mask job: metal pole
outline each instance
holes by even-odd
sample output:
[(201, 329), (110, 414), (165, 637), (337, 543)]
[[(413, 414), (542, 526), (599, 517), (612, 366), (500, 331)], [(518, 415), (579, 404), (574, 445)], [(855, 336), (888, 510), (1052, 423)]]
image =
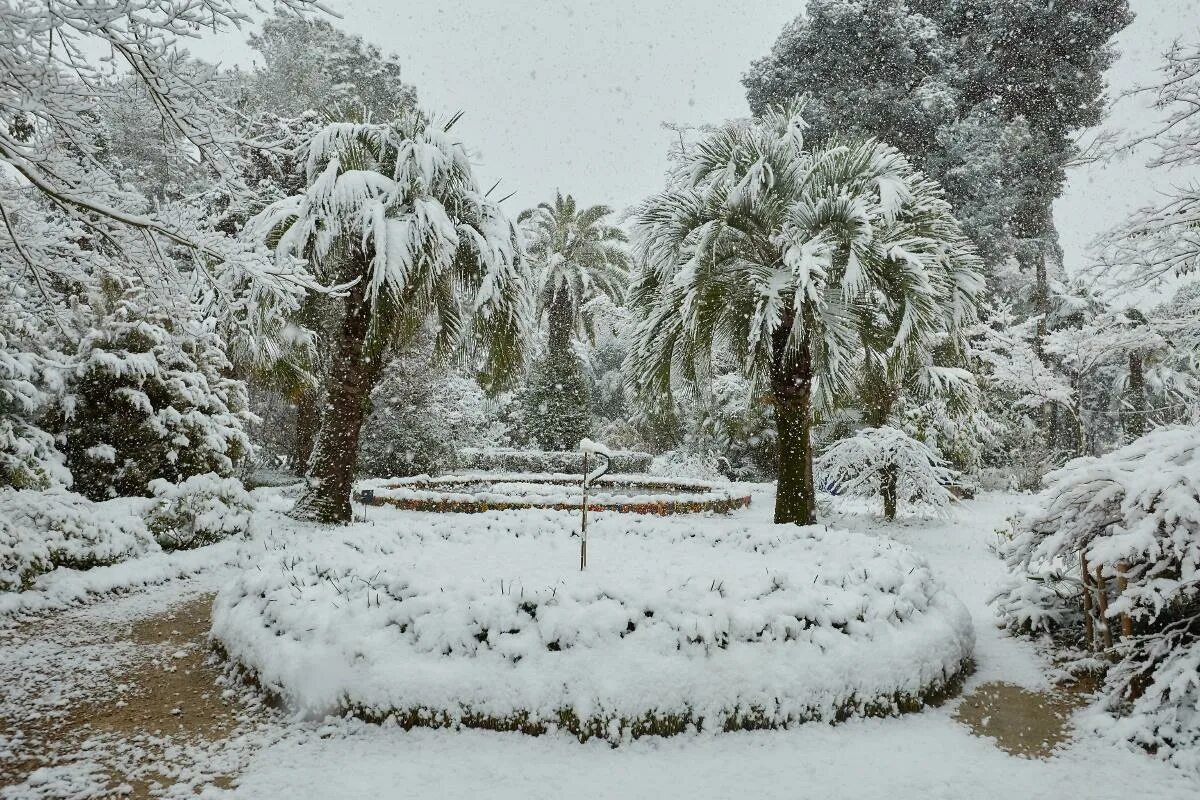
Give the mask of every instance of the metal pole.
[(588, 478), (588, 454), (585, 450), (583, 454), (582, 502), (581, 507), (581, 538), (580, 561), (580, 570), (582, 571), (586, 568), (587, 552), (587, 500)]

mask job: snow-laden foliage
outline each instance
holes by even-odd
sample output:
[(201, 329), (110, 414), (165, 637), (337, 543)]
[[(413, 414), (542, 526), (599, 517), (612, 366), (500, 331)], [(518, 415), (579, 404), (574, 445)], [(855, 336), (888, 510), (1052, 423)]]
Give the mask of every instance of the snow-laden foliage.
[(60, 362), (49, 353), (52, 335), (37, 315), (29, 313), (26, 304), (31, 297), (24, 286), (14, 285), (0, 301), (0, 486), (20, 489), (70, 485), (71, 477), (51, 434), (41, 427), (41, 418), (51, 395), (47, 377), (53, 380), (55, 364)]
[(439, 126), (413, 110), (386, 124), (332, 123), (314, 135), (307, 147), (305, 192), (273, 203), (247, 223), (246, 235), (272, 245), (279, 263), (308, 259), (319, 278), (344, 288), (343, 313), (331, 337), (332, 357), (319, 433), (308, 466), (310, 489), (295, 513), (328, 521), (349, 521), (354, 462), (371, 391), (379, 379), (389, 345), (412, 338), (431, 317), (435, 320), (437, 350), (442, 354), (469, 349), (482, 381), (490, 386), (510, 380), (523, 365), (530, 316), (530, 300), (516, 228), (477, 183), (467, 150), (448, 132), (454, 120)]
[[(446, 347), (458, 346), (468, 331), (479, 333), (488, 344), (484, 374), (499, 373), (529, 324), (528, 301), (519, 264), (520, 249), (513, 224), (478, 188), (467, 151), (446, 129), (408, 111), (389, 124), (333, 123), (316, 133), (307, 146), (306, 192), (271, 204), (247, 224), (247, 236), (273, 244), (276, 260), (281, 265), (296, 259), (311, 259), (320, 277), (344, 284), (362, 280), (372, 310), (372, 332), (382, 340), (433, 313), (439, 322), (439, 343)], [(474, 317), (488, 324), (472, 327)]]
[[(1159, 205), (1140, 209), (1124, 225), (1109, 233), (1098, 270), (1128, 286), (1157, 286), (1183, 276), (1194, 275), (1200, 268), (1200, 191), (1194, 182), (1180, 185), (1177, 181), (1172, 181), (1176, 186)], [(1150, 165), (1171, 171), (1200, 163), (1200, 43), (1176, 41), (1166, 54), (1159, 81), (1141, 88), (1141, 93), (1149, 95), (1166, 117), (1157, 129), (1132, 144), (1149, 141), (1159, 150)]]
[(28, 588), (39, 575), (61, 567), (83, 569), (110, 564), (158, 551), (158, 547), (140, 519), (122, 508), (94, 503), (81, 496), (61, 490), (42, 491), (1, 489), (0, 494), (0, 591), (17, 591)]
[(947, 467), (939, 454), (924, 443), (895, 428), (861, 428), (851, 436), (831, 445), (814, 463), (818, 482), (835, 494), (859, 495), (879, 498), (894, 511), (896, 507), (938, 511), (944, 510), (953, 499), (945, 485), (955, 480), (955, 473)]
[(221, 337), (213, 330), (212, 321), (201, 318), (193, 304), (182, 302), (164, 308), (139, 285), (113, 291), (114, 297), (94, 296), (92, 308), (82, 312), (87, 327), (65, 367), (62, 392), (50, 417), (74, 479), (73, 489), (97, 501), (116, 496), (147, 494), (149, 481), (160, 478), (175, 482), (210, 471), (230, 476), (252, 449), (246, 426), (254, 419), (247, 409), (246, 384), (227, 376), (230, 367)]
[(564, 537), (552, 511), (520, 515), (484, 514), (470, 520), (421, 516), (425, 524), (278, 539), (258, 569), (246, 571), (218, 594), (212, 634), (229, 657), (253, 674), (260, 685), (307, 713), (345, 709), (379, 721), (393, 714), (405, 725), (462, 725), (541, 732), (557, 724), (581, 738), (602, 737), (615, 742), (637, 735), (766, 727), (910, 710), (947, 689), (972, 653), (973, 637), (968, 614), (911, 551), (890, 541), (841, 531), (760, 526), (754, 532), (773, 542), (771, 553), (698, 541), (695, 526), (656, 518), (639, 525), (640, 532), (597, 521), (594, 563), (579, 573), (574, 541)]
[(982, 284), (976, 258), (936, 187), (895, 150), (874, 140), (815, 150), (804, 149), (802, 104), (773, 110), (754, 124), (730, 123), (688, 149), (674, 168), (669, 189), (641, 204), (636, 219), (640, 260), (629, 300), (640, 317), (629, 362), (632, 379), (643, 393), (669, 398), (675, 369), (686, 378), (703, 377), (715, 346), (728, 345), (750, 376), (766, 376), (769, 362), (804, 347), (810, 349), (826, 393), (849, 381), (864, 330), (895, 326), (884, 348), (901, 348), (911, 343), (914, 357), (927, 356), (947, 329), (972, 320)]
[(636, 213), (638, 267), (628, 300), (637, 323), (626, 364), (630, 381), (645, 406), (661, 408), (670, 401), (677, 381), (697, 387), (709, 382), (715, 352), (727, 350), (756, 387), (771, 386), (780, 457), (776, 521), (813, 521), (814, 501), (809, 465), (811, 414), (814, 402), (828, 408), (869, 370), (892, 396), (907, 376), (941, 377), (937, 349), (957, 344), (959, 332), (974, 319), (982, 283), (977, 256), (937, 187), (896, 150), (872, 139), (806, 150), (801, 102), (794, 102), (750, 123), (729, 123), (681, 150), (666, 190), (644, 202)]
[(237, 478), (223, 477), (212, 472), (191, 476), (179, 483), (156, 479), (150, 482), (149, 487), (156, 501), (145, 517), (147, 527), (164, 550), (190, 549), (207, 545), (247, 531), (256, 503)]
[(580, 209), (571, 195), (557, 194), (554, 203), (543, 203), (520, 214), (517, 219), (525, 238), (525, 246), (534, 274), (533, 287), (537, 298), (538, 312), (548, 317), (551, 346), (567, 344), (571, 335), (576, 332), (591, 335), (593, 331), (589, 303), (599, 297), (607, 297), (613, 304), (620, 304), (623, 299), (631, 266), (626, 233), (606, 220), (613, 211), (603, 204)]
[[(1111, 725), (1112, 732), (1182, 766), (1200, 770), (1200, 616), (1200, 428), (1193, 426), (1163, 427), (1101, 458), (1078, 458), (1048, 475), (1035, 507), (1020, 520), (1009, 554), (1012, 584), (996, 598), (1000, 614), (1015, 628), (1052, 630), (1081, 621), (1081, 558), (1087, 561), (1093, 610), (1101, 608), (1097, 588), (1105, 593), (1107, 616), (1094, 620), (1098, 639), (1107, 627), (1115, 665), (1108, 671), (1105, 687), (1110, 710), (1117, 719)], [(1096, 587), (1098, 572), (1104, 588)]]
[(430, 354), (428, 347), (414, 347), (399, 354), (388, 367), (372, 394), (372, 410), (364, 425), (358, 455), (359, 474), (382, 477), (439, 474), (456, 469), (459, 465), (458, 453), (462, 448), (485, 446), (495, 434), (491, 420), (493, 404), (475, 381), (446, 365), (429, 364)]
[[(0, 260), (29, 275), (46, 302), (59, 287), (57, 278), (103, 269), (123, 275), (162, 276), (167, 284), (176, 278), (182, 261), (191, 274), (216, 288), (237, 278), (256, 285), (273, 307), (287, 308), (311, 281), (291, 265), (282, 270), (209, 226), (189, 202), (150, 203), (137, 188), (129, 185), (105, 131), (115, 111), (126, 108), (131, 91), (139, 95), (145, 115), (140, 127), (161, 133), (167, 158), (178, 157), (222, 184), (237, 182), (240, 134), (229, 121), (238, 117), (219, 95), (216, 69), (193, 60), (178, 45), (201, 30), (228, 29), (248, 23), (255, 4), (241, 0), (126, 0), (112, 5), (53, 0), (43, 3), (22, 1), (6, 5), (0, 29), (0, 106), (6, 110), (0, 125)], [(248, 323), (239, 309), (218, 301), (213, 310), (234, 324)], [(297, 11), (317, 8), (313, 0), (284, 0), (282, 5)]]
[[(806, 0), (803, 12), (782, 31), (770, 54), (754, 63), (744, 79), (752, 112), (760, 115), (795, 96), (811, 96), (812, 141), (820, 147), (848, 136), (877, 137), (898, 148), (925, 173), (942, 184), (958, 218), (985, 257), (993, 289), (1019, 289), (1024, 310), (1032, 311), (1046, 274), (1055, 268), (1056, 235), (1051, 210), (1072, 160), (1089, 155), (1073, 132), (1100, 124), (1105, 108), (1104, 73), (1117, 57), (1111, 38), (1132, 20), (1127, 0), (1077, 0), (1073, 2), (988, 2), (984, 0)], [(1013, 261), (1025, 273), (1016, 281), (1005, 275)]]

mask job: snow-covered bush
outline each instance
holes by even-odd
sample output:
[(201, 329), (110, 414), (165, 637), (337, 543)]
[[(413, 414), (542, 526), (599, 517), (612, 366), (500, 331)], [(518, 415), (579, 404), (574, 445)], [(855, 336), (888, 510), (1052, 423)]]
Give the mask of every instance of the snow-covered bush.
[[(459, 465), (462, 470), (494, 472), (525, 473), (583, 473), (583, 454), (577, 449), (562, 451), (524, 450), (520, 449), (487, 447), (481, 448), (469, 447), (459, 451)], [(613, 450), (611, 454), (611, 471), (615, 473), (645, 473), (651, 468), (652, 456), (645, 452)]]
[(246, 428), (251, 421), (245, 384), (227, 376), (231, 367), (221, 338), (190, 302), (166, 304), (135, 284), (120, 292), (115, 300), (94, 297), (95, 317), (79, 342), (51, 421), (60, 437), (76, 490), (96, 501), (116, 496), (146, 495), (149, 481), (160, 478), (175, 482), (202, 473), (232, 474), (252, 448)]
[(693, 478), (707, 480), (715, 480), (727, 478), (728, 461), (723, 461), (723, 457), (712, 452), (702, 453), (683, 450), (671, 450), (654, 457), (649, 469), (649, 474), (660, 477), (677, 478)]
[(892, 541), (848, 532), (713, 519), (700, 529), (684, 518), (613, 519), (598, 515), (594, 550), (585, 573), (578, 570), (578, 549), (549, 510), (519, 515), (482, 514), (470, 519), (409, 515), (404, 525), (358, 526), (343, 533), (279, 538), (258, 569), (245, 571), (221, 591), (214, 606), (213, 640), (264, 688), (305, 713), (350, 711), (368, 719), (438, 727), (459, 725), (537, 733), (557, 728), (582, 738), (600, 737), (615, 742), (642, 735), (774, 727), (912, 710), (951, 691), (974, 647), (970, 615), (912, 551)]
[(945, 485), (954, 481), (955, 474), (929, 446), (892, 427), (862, 428), (852, 436), (830, 446), (816, 461), (814, 466), (819, 483), (838, 494), (862, 495), (881, 498), (886, 516), (893, 518), (900, 506), (937, 511), (944, 508), (953, 500)]
[(253, 499), (237, 478), (224, 478), (213, 473), (192, 476), (177, 485), (162, 479), (151, 481), (149, 487), (158, 501), (145, 517), (147, 526), (161, 547), (166, 550), (189, 549), (215, 543), (230, 536), (238, 535), (247, 531), (255, 505)]
[[(18, 346), (19, 329), (29, 327), (29, 322), (16, 315), (4, 314), (0, 334), (0, 486), (16, 488), (46, 488), (52, 485), (70, 485), (71, 477), (64, 464), (64, 458), (57, 448), (52, 435), (40, 427), (38, 418), (48, 398), (43, 388), (42, 370), (38, 364), (44, 360), (41, 354)], [(8, 310), (8, 303), (0, 305), (0, 314)]]
[(1181, 766), (1200, 769), (1200, 557), (1200, 426), (1163, 427), (1105, 456), (1078, 458), (1048, 475), (1034, 508), (1020, 520), (1008, 559), (1013, 581), (995, 600), (1002, 617), (1015, 629), (1056, 631), (1084, 649), (1104, 648), (1116, 662), (1105, 678), (1108, 705), (1116, 717), (1110, 730)]
[(459, 448), (480, 444), (489, 434), (489, 400), (475, 381), (448, 368), (431, 366), (429, 349), (420, 348), (396, 358), (372, 393), (372, 410), (361, 431), (358, 456), (358, 472), (371, 476), (406, 476), (450, 472), (458, 467)]
[(83, 569), (115, 563), (159, 549), (138, 517), (64, 491), (0, 490), (0, 592), (27, 589), (39, 575), (61, 567)]

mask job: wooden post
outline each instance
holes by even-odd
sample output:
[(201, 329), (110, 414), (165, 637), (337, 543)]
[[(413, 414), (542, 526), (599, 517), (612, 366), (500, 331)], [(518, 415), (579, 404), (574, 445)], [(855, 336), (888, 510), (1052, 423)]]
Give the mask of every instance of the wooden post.
[(1108, 606), (1106, 592), (1106, 583), (1102, 573), (1103, 566), (1097, 566), (1095, 569), (1095, 575), (1097, 588), (1098, 614), (1103, 635), (1105, 650), (1111, 649), (1113, 643), (1112, 632), (1107, 620), (1107, 610)]
[[(1118, 591), (1122, 596), (1128, 588), (1128, 580), (1126, 575), (1128, 566), (1125, 560), (1119, 561), (1116, 568), (1118, 573), (1117, 582)], [(1122, 639), (1129, 639), (1133, 634), (1132, 618), (1127, 611), (1122, 611), (1120, 615), (1121, 631), (1121, 635)]]
[(586, 450), (583, 454), (582, 502), (581, 507), (581, 535), (580, 558), (580, 570), (582, 571), (586, 568), (587, 554), (587, 500), (588, 478), (588, 454)]
[(1081, 551), (1079, 556), (1082, 581), (1082, 602), (1084, 618), (1084, 629), (1088, 650), (1095, 650), (1095, 634), (1092, 610), (1092, 597), (1090, 585), (1090, 576), (1086, 557)]

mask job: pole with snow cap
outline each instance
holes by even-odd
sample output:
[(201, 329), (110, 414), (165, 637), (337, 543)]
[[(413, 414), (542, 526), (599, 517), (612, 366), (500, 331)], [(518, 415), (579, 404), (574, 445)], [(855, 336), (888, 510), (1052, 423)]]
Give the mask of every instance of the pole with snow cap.
[[(606, 446), (586, 438), (580, 441), (579, 447), (583, 455), (583, 468), (581, 514), (581, 533), (580, 566), (582, 572), (587, 566), (587, 505), (588, 490), (593, 483), (609, 471), (611, 464), (611, 454)], [(604, 462), (593, 472), (588, 472), (588, 463), (589, 455), (595, 455)]]

